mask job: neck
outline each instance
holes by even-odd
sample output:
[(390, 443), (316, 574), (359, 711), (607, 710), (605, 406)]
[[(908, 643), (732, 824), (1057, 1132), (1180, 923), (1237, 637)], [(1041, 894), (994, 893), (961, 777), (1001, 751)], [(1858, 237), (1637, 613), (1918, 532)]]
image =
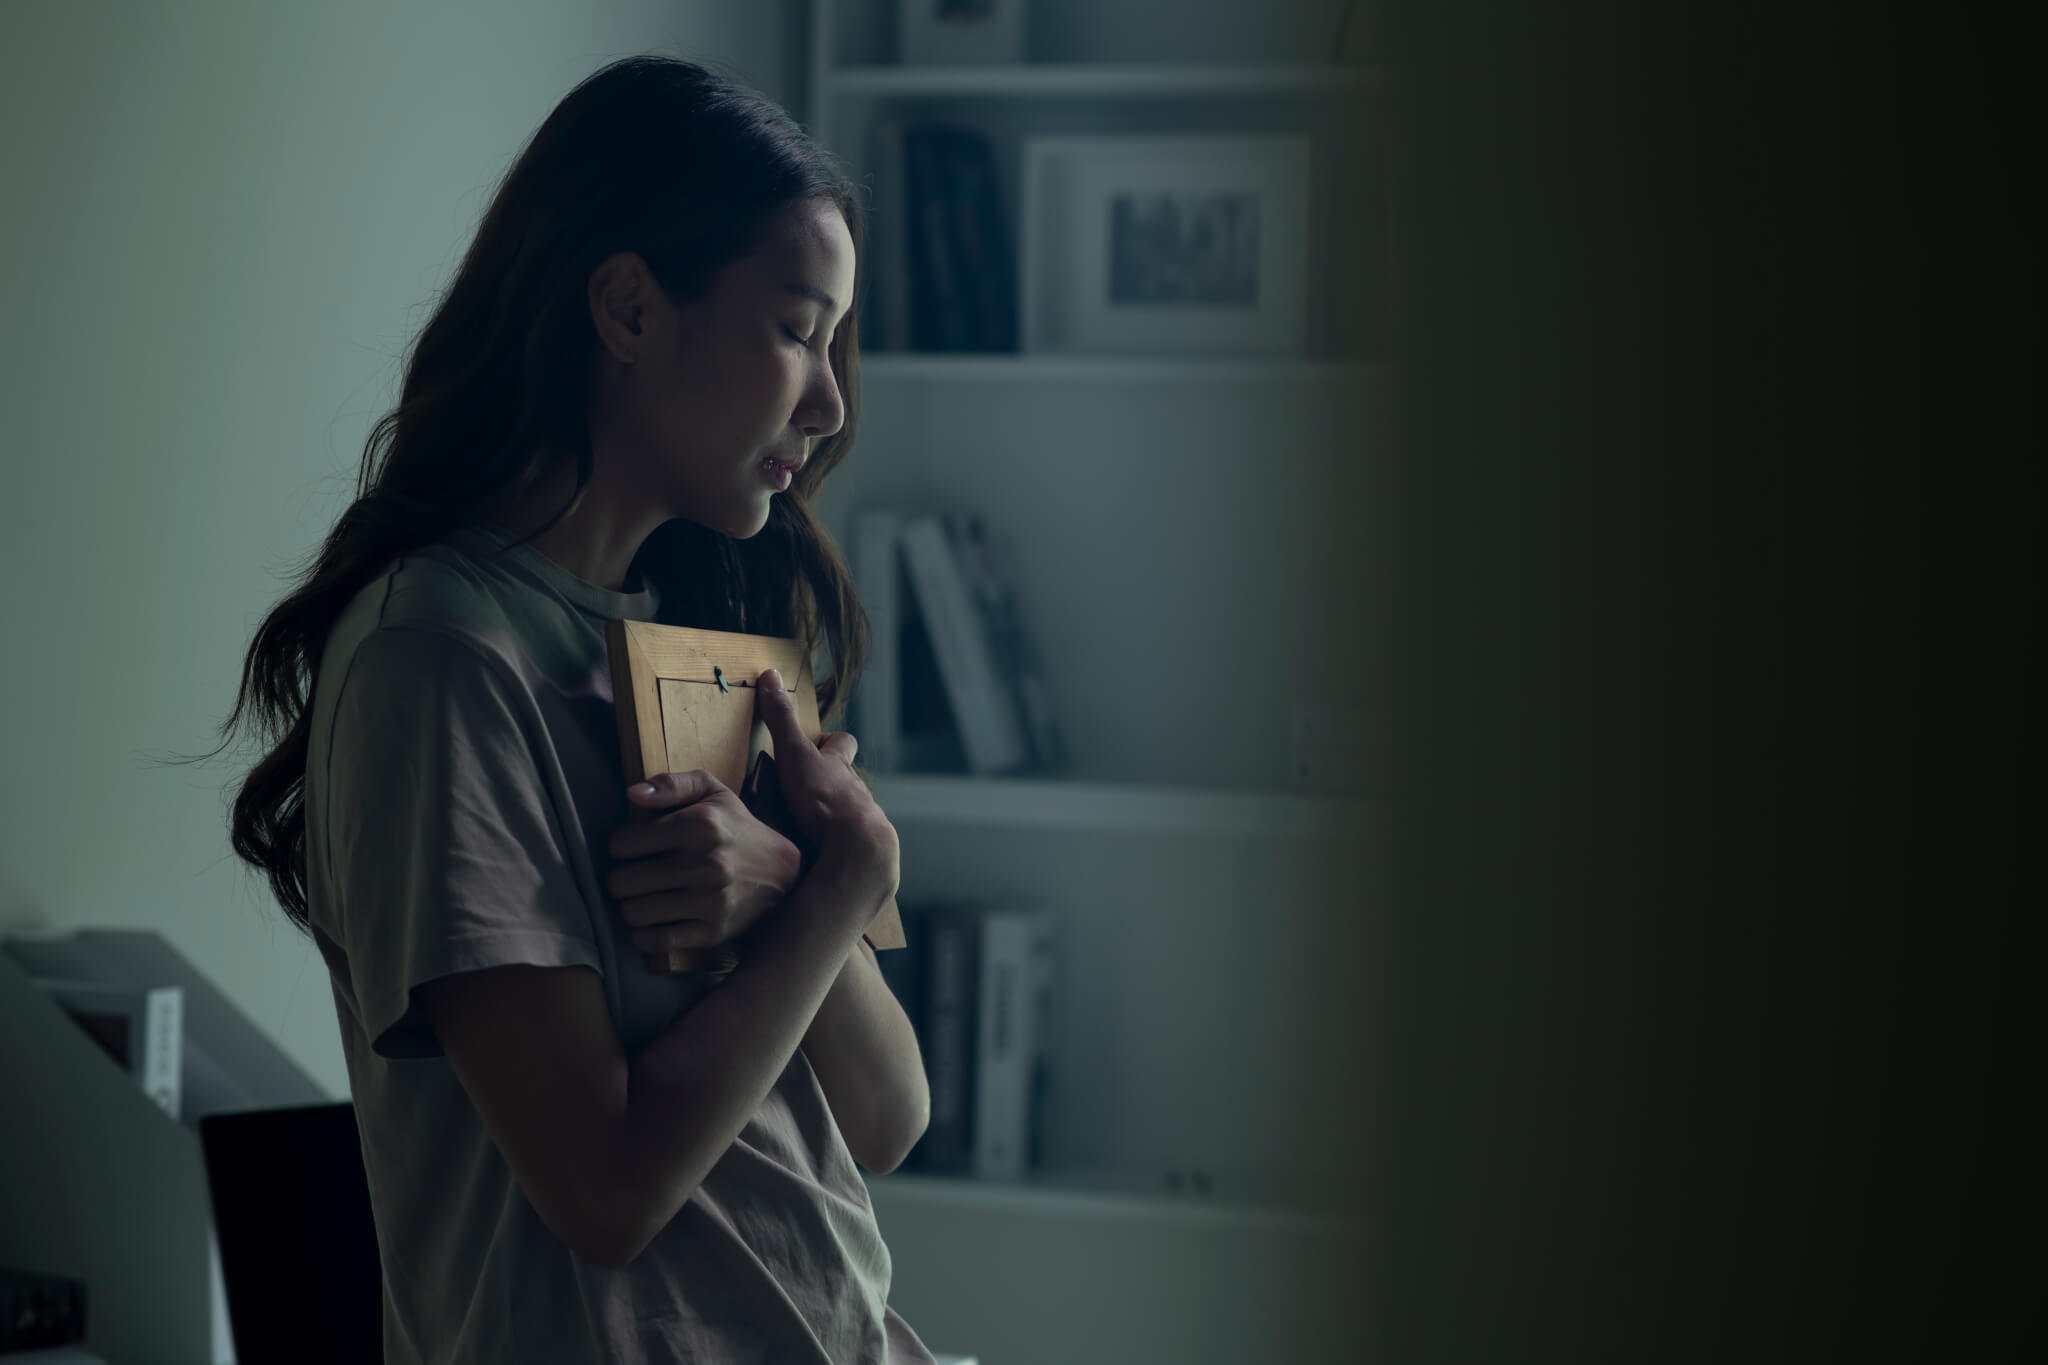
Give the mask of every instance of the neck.
[[(635, 510), (619, 506), (594, 477), (577, 509), (529, 541), (543, 555), (579, 579), (613, 592), (631, 592), (643, 585), (627, 582), (631, 564), (648, 535), (661, 523), (659, 517), (643, 509)], [(492, 520), (518, 538), (524, 538), (550, 520), (573, 497), (574, 470), (565, 470), (561, 476), (501, 509)]]

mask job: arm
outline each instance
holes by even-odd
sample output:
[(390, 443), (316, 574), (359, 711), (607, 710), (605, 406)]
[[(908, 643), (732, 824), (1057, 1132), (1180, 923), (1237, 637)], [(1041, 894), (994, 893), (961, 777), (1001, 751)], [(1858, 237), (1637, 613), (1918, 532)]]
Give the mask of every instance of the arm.
[(584, 1258), (612, 1268), (630, 1263), (677, 1212), (762, 1103), (798, 1047), (863, 931), (898, 884), (895, 831), (878, 820), (858, 824), (827, 840), (815, 865), (731, 976), (631, 1060), (624, 1056), (596, 974), (586, 968), (503, 967), (445, 976), (417, 988), (444, 1051), (536, 1212), (557, 1237)]
[(918, 1043), (909, 1020), (882, 977), (872, 948), (863, 937), (848, 957), (803, 1039), (803, 1048), (816, 1073), (851, 1153), (866, 1169), (881, 1175), (895, 1169), (929, 1126), (929, 1091)]
[(700, 1001), (632, 1061), (625, 1122), (614, 1153), (621, 1204), (614, 1215), (627, 1263), (672, 1219), (758, 1109), (797, 1049), (865, 928), (897, 886), (895, 833), (883, 820), (824, 845), (816, 862), (723, 985)]
[[(850, 1152), (861, 1165), (880, 1175), (896, 1169), (929, 1125), (929, 1092), (919, 1045), (912, 1026), (881, 975), (874, 950), (863, 935), (850, 953), (805, 1035), (802, 1044)], [(774, 773), (774, 759), (764, 753), (748, 793), (748, 810), (794, 845), (798, 855), (797, 878), (807, 871), (816, 853), (789, 819)]]

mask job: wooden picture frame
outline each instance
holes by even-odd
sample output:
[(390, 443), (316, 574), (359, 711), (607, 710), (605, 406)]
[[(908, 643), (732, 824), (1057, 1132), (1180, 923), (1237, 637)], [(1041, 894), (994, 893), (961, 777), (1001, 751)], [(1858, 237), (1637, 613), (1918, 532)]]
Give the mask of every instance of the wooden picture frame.
[[(793, 699), (801, 730), (815, 742), (822, 733), (809, 663), (798, 640), (671, 626), (642, 621), (612, 620), (605, 627), (626, 783), (636, 784), (664, 772), (704, 770), (735, 792), (749, 797), (749, 806), (804, 849), (807, 866), (815, 852), (785, 817), (772, 767), (773, 743), (766, 724), (756, 719), (758, 679), (767, 668), (777, 669)], [(725, 970), (738, 961), (738, 946), (728, 944), (700, 951), (644, 953), (651, 969), (662, 972)], [(905, 947), (898, 906), (891, 896), (864, 933), (876, 950)], [(635, 806), (630, 819), (652, 820), (659, 813)]]

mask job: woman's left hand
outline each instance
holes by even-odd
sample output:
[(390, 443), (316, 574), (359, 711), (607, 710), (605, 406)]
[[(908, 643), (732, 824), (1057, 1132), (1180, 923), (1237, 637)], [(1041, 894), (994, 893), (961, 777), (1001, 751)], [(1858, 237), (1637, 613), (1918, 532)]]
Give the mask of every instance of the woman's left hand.
[(615, 861), (607, 879), (608, 891), (618, 899), (636, 947), (654, 953), (709, 948), (736, 940), (785, 899), (801, 873), (802, 852), (792, 840), (756, 816), (737, 794), (723, 787), (697, 798), (670, 773), (652, 778), (653, 794), (642, 796), (628, 788), (628, 800), (636, 806), (666, 812), (649, 821), (625, 824), (610, 837), (610, 848)]

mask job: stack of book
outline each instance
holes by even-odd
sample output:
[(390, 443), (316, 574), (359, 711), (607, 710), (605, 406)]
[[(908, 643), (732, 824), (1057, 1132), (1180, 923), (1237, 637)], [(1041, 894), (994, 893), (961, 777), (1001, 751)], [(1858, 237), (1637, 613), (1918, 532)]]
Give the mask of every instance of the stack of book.
[(1046, 1119), (1057, 1006), (1059, 947), (1056, 917), (1047, 909), (950, 904), (902, 907), (908, 947), (878, 956), (882, 973), (918, 1034), (932, 1102), (927, 1131), (899, 1169), (926, 1174), (1015, 1182), (1044, 1167)]
[(869, 316), (862, 318), (863, 335), (872, 349), (944, 352), (1011, 352), (1017, 349), (1016, 271), (997, 190), (993, 151), (987, 136), (949, 124), (910, 121), (899, 117), (880, 120), (876, 127), (874, 235), (879, 256)]
[(873, 632), (873, 647), (855, 696), (850, 727), (859, 739), (862, 766), (876, 772), (965, 771), (980, 775), (1057, 774), (1065, 767), (1065, 749), (1049, 680), (1019, 605), (1014, 551), (1008, 538), (977, 515), (913, 515), (878, 507), (855, 515), (851, 565)]

